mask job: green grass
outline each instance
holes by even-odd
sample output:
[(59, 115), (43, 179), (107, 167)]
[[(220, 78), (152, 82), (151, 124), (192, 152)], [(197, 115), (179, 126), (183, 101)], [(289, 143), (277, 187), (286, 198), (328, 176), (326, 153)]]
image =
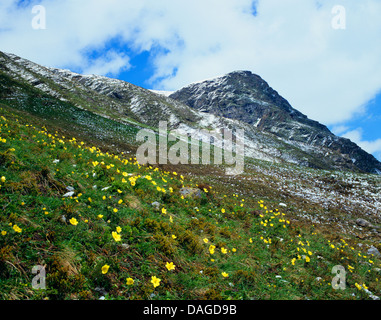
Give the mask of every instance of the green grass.
[[(0, 122), (0, 177), (4, 177), (0, 183), (0, 271), (1, 299), (97, 299), (106, 291), (106, 299), (340, 299), (369, 299), (368, 295), (356, 286), (365, 284), (370, 291), (377, 295), (380, 291), (380, 260), (358, 250), (354, 238), (344, 238), (332, 234), (328, 237), (324, 231), (312, 225), (294, 221), (270, 200), (255, 198), (246, 199), (224, 192), (216, 186), (191, 179), (173, 170), (167, 171), (148, 166), (140, 166), (133, 157), (111, 153), (73, 137), (30, 124), (21, 117), (4, 108)], [(345, 290), (334, 290), (330, 284), (334, 276), (330, 271), (337, 265), (343, 265), (347, 271)], [(33, 274), (31, 269), (36, 265), (46, 266), (46, 290), (37, 290), (32, 287)], [(202, 198), (182, 198), (178, 191), (184, 186), (202, 189)], [(74, 196), (64, 198), (68, 185), (74, 188)], [(151, 282), (152, 275), (162, 280), (156, 288)], [(166, 268), (166, 262), (173, 262), (176, 267), (169, 272)], [(106, 274), (101, 272), (104, 265), (110, 266)], [(160, 202), (159, 210), (151, 204), (155, 201)], [(131, 286), (126, 283), (128, 277), (135, 281)], [(114, 235), (120, 235), (121, 241), (115, 241)], [(214, 253), (210, 252), (210, 245), (215, 246)]]

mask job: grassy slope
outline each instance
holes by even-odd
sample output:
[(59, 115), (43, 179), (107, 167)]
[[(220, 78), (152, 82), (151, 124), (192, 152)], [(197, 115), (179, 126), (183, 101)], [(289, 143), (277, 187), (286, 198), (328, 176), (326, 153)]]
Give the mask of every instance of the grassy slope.
[[(364, 285), (375, 294), (380, 292), (379, 272), (380, 260), (359, 251), (352, 238), (327, 237), (317, 226), (296, 223), (279, 208), (273, 207), (273, 202), (258, 198), (243, 199), (228, 193), (224, 194), (220, 186), (199, 185), (178, 173), (138, 165), (132, 158), (106, 152), (80, 141), (29, 123), (7, 109), (1, 109), (0, 175), (2, 179), (0, 191), (0, 271), (1, 299), (96, 299), (105, 294), (95, 288), (104, 288), (107, 299), (356, 299), (366, 299), (369, 295), (358, 285)], [(343, 265), (347, 271), (346, 290), (333, 290), (331, 283), (333, 276), (331, 270), (334, 265)], [(34, 275), (31, 270), (36, 265), (44, 265), (46, 269), (46, 290), (34, 290), (31, 285)], [(181, 198), (178, 191), (183, 185), (206, 189), (201, 198)], [(63, 198), (69, 185), (76, 191), (73, 197)], [(154, 288), (151, 282), (152, 275), (161, 278), (160, 286)], [(169, 272), (165, 266), (167, 262), (173, 262), (177, 267)], [(109, 266), (108, 273), (102, 274), (102, 268), (105, 264)], [(113, 231), (120, 235), (121, 241), (114, 240)], [(151, 205), (155, 200), (160, 203), (159, 210)], [(127, 277), (135, 280), (131, 286), (126, 283)], [(216, 246), (213, 255), (209, 250), (211, 245)], [(70, 221), (74, 218), (79, 224), (73, 225)]]
[(120, 150), (133, 150), (135, 142), (135, 137), (137, 132), (140, 128), (136, 126), (123, 124), (110, 119), (105, 118), (87, 110), (81, 109), (69, 102), (63, 101), (46, 94), (24, 82), (12, 79), (0, 71), (0, 106), (7, 110), (18, 113), (21, 117), (30, 118), (31, 123), (39, 123), (43, 122), (49, 129), (54, 130), (59, 129), (62, 133), (75, 135), (97, 143), (103, 146), (115, 146)]

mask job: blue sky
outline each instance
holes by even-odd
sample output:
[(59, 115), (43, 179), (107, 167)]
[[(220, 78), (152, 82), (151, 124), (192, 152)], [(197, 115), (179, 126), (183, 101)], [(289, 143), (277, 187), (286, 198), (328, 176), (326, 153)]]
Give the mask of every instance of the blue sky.
[[(46, 66), (66, 68), (76, 72), (100, 74), (124, 80), (149, 89), (173, 91), (192, 82), (214, 77), (236, 70), (249, 70), (259, 75), (264, 79), (296, 108), (311, 118), (325, 124), (336, 134), (347, 137), (381, 160), (381, 42), (377, 40), (381, 33), (381, 1), (377, 0), (255, 0), (194, 0), (190, 1), (168, 0), (80, 0), (1, 0), (0, 5), (0, 50), (16, 54)], [(45, 29), (36, 29), (31, 23), (38, 15), (31, 10), (36, 5), (41, 5), (45, 10)]]

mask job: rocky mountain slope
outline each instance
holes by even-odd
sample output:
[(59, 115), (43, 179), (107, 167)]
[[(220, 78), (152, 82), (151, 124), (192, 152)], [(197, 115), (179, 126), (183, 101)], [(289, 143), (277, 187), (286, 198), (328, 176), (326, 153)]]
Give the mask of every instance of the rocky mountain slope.
[[(363, 210), (347, 211), (353, 194), (355, 202), (379, 206), (380, 176), (363, 174), (323, 175), (323, 171), (288, 165), (273, 165), (256, 160), (243, 176), (220, 176), (214, 172), (203, 172), (204, 179), (210, 174), (207, 185), (198, 178), (184, 173), (181, 166), (169, 171), (141, 165), (129, 156), (107, 152), (76, 137), (48, 130), (32, 116), (26, 117), (18, 112), (0, 106), (0, 204), (2, 211), (0, 218), (0, 300), (145, 300), (151, 304), (155, 300), (347, 300), (379, 300), (381, 291), (380, 276), (381, 258), (379, 215)], [(336, 184), (339, 210), (346, 209), (348, 214), (320, 207), (318, 198), (314, 196), (312, 203), (299, 203), (300, 188), (320, 189), (329, 206), (335, 195), (326, 189)], [(334, 285), (334, 270), (338, 265), (346, 271), (345, 290), (338, 290)], [(211, 166), (198, 166), (197, 174), (202, 170), (219, 170)], [(33, 275), (36, 268), (41, 276), (38, 282)], [(291, 194), (280, 202), (278, 195)], [(229, 179), (231, 183), (212, 179)]]
[[(323, 125), (310, 119), (295, 109), (263, 80), (258, 76), (246, 71), (233, 72), (222, 77), (190, 85), (172, 94), (159, 94), (120, 80), (93, 75), (82, 75), (65, 70), (44, 67), (12, 54), (0, 53), (1, 102), (8, 106), (12, 101), (12, 107), (26, 110), (24, 106), (30, 104), (25, 97), (25, 87), (55, 100), (54, 104), (66, 109), (68, 104), (76, 110), (88, 111), (87, 116), (99, 115), (102, 119), (109, 119), (122, 125), (131, 126), (136, 130), (145, 127), (157, 130), (159, 121), (168, 121), (168, 129), (178, 128), (185, 134), (198, 132), (202, 129), (214, 130), (231, 129), (241, 129), (245, 131), (245, 156), (275, 162), (286, 162), (315, 168), (347, 170), (381, 174), (381, 163), (349, 140), (335, 136)], [(35, 108), (29, 107), (28, 112), (40, 112)], [(83, 117), (81, 124), (91, 127)], [(21, 86), (15, 86), (12, 82), (16, 81)]]
[(347, 139), (338, 137), (331, 133), (326, 126), (310, 119), (294, 108), (259, 76), (247, 71), (237, 71), (215, 79), (189, 85), (168, 96), (182, 102), (197, 110), (220, 115), (247, 123), (259, 129), (260, 131), (273, 134), (288, 143), (313, 153), (319, 152), (318, 148), (323, 148), (324, 152), (323, 156), (340, 166), (350, 168), (353, 164), (360, 169), (367, 172), (380, 173), (380, 162)]

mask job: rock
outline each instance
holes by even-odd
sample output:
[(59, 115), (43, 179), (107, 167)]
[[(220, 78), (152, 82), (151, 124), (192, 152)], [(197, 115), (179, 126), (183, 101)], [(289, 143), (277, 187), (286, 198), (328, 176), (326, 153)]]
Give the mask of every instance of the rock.
[(279, 206), (283, 207), (287, 207), (288, 206), (284, 203), (279, 203)]
[(372, 254), (376, 257), (380, 257), (381, 255), (377, 248), (372, 245), (368, 250), (367, 252), (368, 254)]
[(62, 197), (66, 197), (64, 198), (68, 197), (72, 197), (74, 195), (74, 191), (70, 191), (72, 192), (69, 192), (63, 195)]
[(364, 290), (372, 300), (380, 300), (380, 298), (372, 293), (372, 292), (367, 289), (364, 288)]
[(202, 196), (202, 191), (199, 189), (197, 188), (185, 187), (180, 189), (180, 194), (184, 196), (185, 198), (188, 197), (197, 198), (201, 198)]
[(107, 295), (107, 293), (105, 289), (106, 288), (100, 287), (96, 287), (94, 290), (101, 294), (103, 296)]
[(73, 190), (75, 189), (71, 186), (67, 186), (66, 189), (71, 192), (75, 191)]
[(356, 220), (356, 224), (362, 227), (367, 227), (372, 228), (373, 226), (370, 222), (364, 219), (359, 218), (359, 219)]
[(156, 201), (150, 204), (157, 210), (159, 210), (160, 206), (160, 203)]

